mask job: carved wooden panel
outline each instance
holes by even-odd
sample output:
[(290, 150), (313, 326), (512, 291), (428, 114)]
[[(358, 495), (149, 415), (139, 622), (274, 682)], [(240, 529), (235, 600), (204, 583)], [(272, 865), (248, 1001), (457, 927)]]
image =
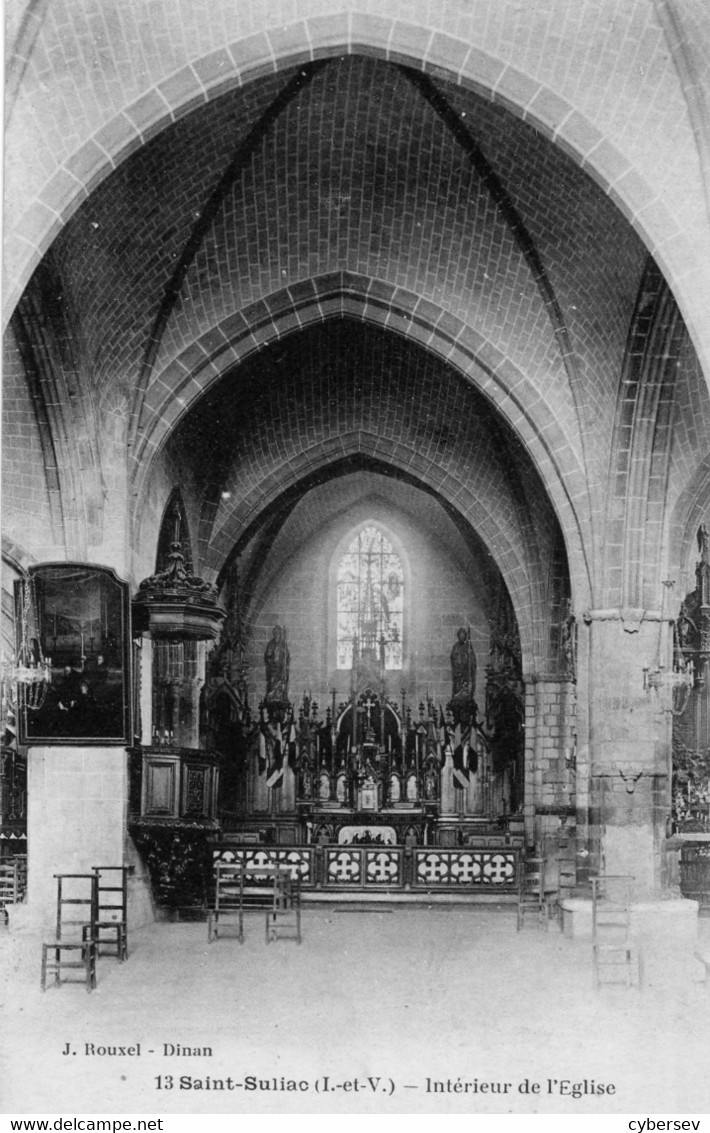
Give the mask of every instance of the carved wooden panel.
[(160, 759), (146, 758), (144, 765), (144, 800), (142, 810), (143, 814), (148, 815), (177, 816), (177, 791), (179, 767), (179, 759)]

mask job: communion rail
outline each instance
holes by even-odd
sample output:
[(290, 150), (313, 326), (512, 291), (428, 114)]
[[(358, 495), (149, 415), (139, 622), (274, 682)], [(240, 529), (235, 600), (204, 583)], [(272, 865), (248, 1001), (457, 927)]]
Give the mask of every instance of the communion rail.
[(239, 863), (247, 870), (251, 867), (255, 870), (276, 866), (286, 867), (299, 878), (302, 891), (343, 892), (476, 893), (502, 897), (516, 895), (520, 849), (514, 846), (474, 847), (463, 848), (335, 845), (315, 846), (273, 847), (218, 844), (213, 846), (213, 862)]

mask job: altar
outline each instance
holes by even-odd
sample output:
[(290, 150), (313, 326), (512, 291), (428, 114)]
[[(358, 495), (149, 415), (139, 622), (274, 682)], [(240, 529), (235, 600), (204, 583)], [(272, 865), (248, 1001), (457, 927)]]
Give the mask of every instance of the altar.
[(394, 845), (397, 841), (397, 836), (394, 827), (384, 824), (379, 827), (369, 825), (346, 825), (341, 827), (338, 832), (338, 843), (343, 845), (360, 844), (371, 844)]
[[(523, 758), (522, 697), (516, 694), (517, 673), (505, 684), (507, 717), (496, 715), (493, 698), (481, 715), (474, 699), (475, 663), (467, 630), (460, 630), (451, 653), (452, 681), (451, 694), (411, 704), (403, 688), (398, 700), (389, 695), (384, 644), (368, 638), (353, 640), (349, 696), (339, 700), (335, 688), (324, 711), (307, 690), (297, 705), (288, 698), (288, 649), (282, 629), (276, 626), (266, 654), (267, 692), (254, 719), (246, 707), (241, 735), (242, 756), (232, 779), (230, 799), (222, 789), (221, 821), (224, 834), (235, 843), (257, 839), (262, 846), (389, 846), (409, 849), (439, 846), (454, 849), (474, 845), (479, 837), (503, 837), (522, 832), (522, 766)], [(493, 671), (489, 686), (500, 702), (501, 683)]]
[(375, 813), (354, 810), (341, 812), (325, 811), (314, 811), (307, 828), (308, 842), (319, 845), (336, 844), (387, 844), (404, 846), (425, 843), (430, 832), (427, 828), (427, 815), (421, 808), (413, 809), (406, 812), (387, 810)]

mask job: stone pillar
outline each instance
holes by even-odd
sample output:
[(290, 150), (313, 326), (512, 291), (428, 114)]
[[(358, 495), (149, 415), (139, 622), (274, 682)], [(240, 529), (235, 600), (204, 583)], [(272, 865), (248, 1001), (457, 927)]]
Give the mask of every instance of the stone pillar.
[(127, 786), (127, 755), (125, 747), (31, 746), (28, 750), (28, 833), (29, 863), (25, 921), (28, 928), (47, 935), (47, 939), (53, 939), (56, 911), (57, 873), (83, 873), (98, 865), (120, 865), (124, 862)]
[(574, 749), (572, 757), (574, 776), (576, 812), (576, 883), (582, 886), (588, 883), (590, 873), (596, 872), (596, 863), (592, 863), (590, 829), (591, 799), (590, 795), (591, 775), (590, 732), (590, 651), (589, 646), (590, 634), (589, 625), (577, 623), (577, 639)]
[(562, 837), (566, 848), (570, 838), (574, 836), (575, 778), (575, 718), (576, 700), (574, 683), (566, 678), (536, 676), (526, 679), (526, 763), (525, 824), (527, 841), (552, 862), (558, 857)]
[[(670, 802), (671, 744), (671, 686), (658, 667), (666, 662), (670, 671), (671, 645), (668, 625), (657, 615), (638, 610), (593, 611), (585, 616), (589, 663), (590, 842), (596, 868), (608, 874), (632, 874), (637, 898), (660, 893), (662, 882), (662, 860)], [(644, 668), (652, 675), (644, 688)]]

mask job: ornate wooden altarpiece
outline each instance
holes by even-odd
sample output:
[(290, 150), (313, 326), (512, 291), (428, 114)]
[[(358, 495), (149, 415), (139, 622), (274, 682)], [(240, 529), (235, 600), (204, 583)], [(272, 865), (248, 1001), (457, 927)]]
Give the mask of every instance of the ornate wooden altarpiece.
[[(334, 689), (325, 711), (306, 693), (298, 706), (264, 700), (254, 712), (245, 707), (246, 681), (238, 646), (230, 645), (231, 668), (239, 674), (240, 688), (227, 677), (223, 649), (216, 654), (209, 704), (223, 704), (212, 729), (223, 730), (227, 716), (232, 725), (231, 739), (241, 738), (241, 760), (230, 798), (222, 795), (222, 839), (213, 847), (216, 858), (261, 866), (287, 863), (300, 874), (303, 887), (387, 892), (400, 889), (513, 891), (522, 832), (523, 693), (519, 643), (511, 611), (500, 610), (492, 628), (492, 649), (486, 673), (487, 700), (483, 717), (472, 698), (476, 672), (468, 672), (468, 694), (455, 695), (467, 682), (454, 677), (452, 695), (443, 706), (431, 698), (412, 707), (402, 691), (397, 701), (388, 695), (383, 643), (354, 641), (349, 697), (339, 701)], [(461, 665), (472, 653), (468, 628), (459, 634)]]

